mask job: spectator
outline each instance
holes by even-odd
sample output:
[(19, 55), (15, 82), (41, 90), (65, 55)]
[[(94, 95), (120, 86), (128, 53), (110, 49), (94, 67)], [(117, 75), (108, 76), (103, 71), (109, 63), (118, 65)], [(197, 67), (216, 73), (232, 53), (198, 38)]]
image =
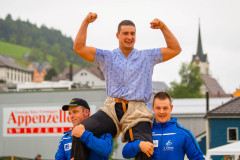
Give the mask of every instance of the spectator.
[(37, 154), (37, 155), (34, 160), (41, 160), (41, 154)]

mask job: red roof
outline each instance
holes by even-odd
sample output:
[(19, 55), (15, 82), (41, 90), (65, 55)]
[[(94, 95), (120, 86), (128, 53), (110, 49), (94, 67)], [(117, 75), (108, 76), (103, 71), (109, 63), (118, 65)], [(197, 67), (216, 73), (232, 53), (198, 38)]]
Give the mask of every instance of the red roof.
[(205, 75), (201, 78), (203, 78), (205, 85), (209, 93), (209, 96), (212, 97), (223, 97), (228, 96), (224, 91), (217, 81), (217, 80), (211, 77), (209, 76), (211, 75)]

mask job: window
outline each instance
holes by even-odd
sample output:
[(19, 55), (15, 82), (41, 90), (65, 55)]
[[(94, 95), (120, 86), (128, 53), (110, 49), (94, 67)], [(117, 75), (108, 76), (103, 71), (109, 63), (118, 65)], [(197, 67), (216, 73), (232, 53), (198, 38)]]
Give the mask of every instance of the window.
[(238, 128), (227, 128), (227, 138), (228, 142), (231, 142), (238, 141)]
[(81, 76), (88, 75), (86, 74), (88, 73), (85, 72), (81, 73)]

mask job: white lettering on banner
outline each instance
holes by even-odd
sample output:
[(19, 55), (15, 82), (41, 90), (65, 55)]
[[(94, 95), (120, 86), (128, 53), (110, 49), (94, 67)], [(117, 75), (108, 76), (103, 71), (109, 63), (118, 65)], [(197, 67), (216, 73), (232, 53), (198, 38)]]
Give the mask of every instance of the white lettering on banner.
[[(67, 113), (59, 109), (59, 111), (53, 112), (42, 112), (44, 111), (36, 112), (36, 111), (29, 113), (31, 112), (22, 113), (24, 112), (14, 112), (13, 110), (9, 116), (8, 120), (8, 124), (12, 124), (10, 123), (16, 124), (19, 126), (27, 126), (32, 123), (36, 124), (37, 123), (63, 123), (70, 122), (69, 116), (65, 114)], [(36, 114), (38, 115), (33, 115)], [(43, 114), (44, 113), (46, 114)]]
[(30, 135), (50, 135), (61, 134), (66, 131), (71, 130), (72, 126), (68, 113), (61, 110), (60, 107), (19, 107), (17, 108), (3, 108), (3, 136), (14, 136), (19, 135), (23, 136)]

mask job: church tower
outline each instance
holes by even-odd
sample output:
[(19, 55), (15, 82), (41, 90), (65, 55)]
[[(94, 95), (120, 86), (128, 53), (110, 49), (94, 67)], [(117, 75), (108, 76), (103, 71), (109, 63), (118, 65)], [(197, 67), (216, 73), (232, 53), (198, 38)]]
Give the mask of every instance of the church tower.
[(203, 75), (209, 75), (209, 64), (207, 56), (208, 55), (203, 53), (201, 38), (200, 23), (199, 21), (199, 31), (198, 40), (197, 47), (197, 51), (196, 55), (193, 55), (192, 62), (200, 67), (200, 73)]
[(219, 84), (217, 80), (210, 75), (209, 70), (209, 64), (207, 54), (204, 54), (203, 51), (201, 38), (200, 23), (199, 21), (199, 32), (197, 46), (197, 51), (196, 55), (193, 55), (192, 59), (192, 63), (193, 63), (200, 67), (200, 73), (202, 74), (202, 78), (204, 82), (204, 83), (201, 87), (201, 91), (202, 95), (205, 95), (206, 92), (209, 92), (209, 96), (212, 97), (225, 97), (229, 96), (227, 95)]

